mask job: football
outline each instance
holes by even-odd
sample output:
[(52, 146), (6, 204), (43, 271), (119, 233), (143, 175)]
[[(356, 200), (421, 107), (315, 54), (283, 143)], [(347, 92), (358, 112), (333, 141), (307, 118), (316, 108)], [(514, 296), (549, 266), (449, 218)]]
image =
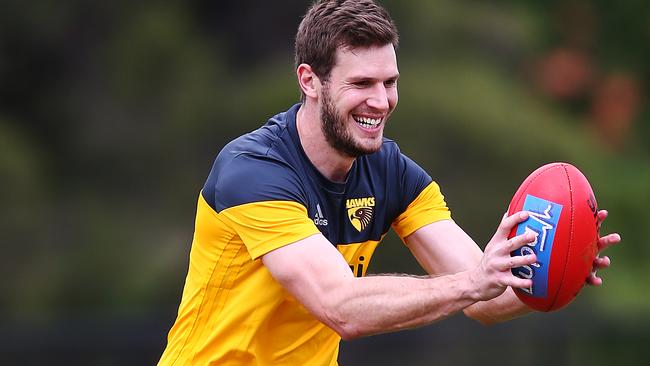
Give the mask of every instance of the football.
[(528, 211), (530, 217), (512, 230), (509, 237), (529, 232), (535, 233), (536, 240), (511, 253), (512, 256), (525, 255), (535, 253), (537, 257), (537, 263), (511, 269), (512, 273), (520, 278), (533, 279), (532, 287), (515, 289), (517, 296), (532, 309), (540, 311), (552, 311), (564, 307), (574, 299), (584, 285), (592, 269), (593, 262), (597, 254), (598, 229), (597, 224), (597, 202), (587, 178), (572, 164), (558, 162), (545, 165), (532, 172), (523, 182), (511, 200), (508, 211), (508, 216), (520, 211)]

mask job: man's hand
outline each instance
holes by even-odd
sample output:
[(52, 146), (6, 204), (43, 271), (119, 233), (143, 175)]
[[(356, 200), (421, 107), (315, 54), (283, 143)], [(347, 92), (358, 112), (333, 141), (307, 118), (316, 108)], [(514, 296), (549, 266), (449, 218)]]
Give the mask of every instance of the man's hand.
[[(597, 276), (597, 271), (609, 267), (611, 263), (610, 257), (606, 256), (602, 257), (598, 254), (593, 263), (593, 270), (587, 280), (587, 284), (595, 286), (600, 286), (603, 282), (602, 278)], [(612, 245), (618, 244), (621, 240), (620, 234), (612, 233), (598, 238), (598, 253)], [(601, 210), (597, 212), (598, 228), (599, 232), (603, 222), (609, 214), (606, 210)]]
[(472, 273), (471, 277), (473, 281), (477, 286), (478, 296), (481, 300), (489, 300), (502, 294), (508, 286), (515, 288), (524, 288), (532, 286), (532, 279), (522, 279), (515, 276), (511, 273), (511, 269), (525, 265), (529, 265), (535, 263), (537, 259), (534, 254), (512, 257), (509, 253), (535, 240), (535, 236), (531, 233), (527, 233), (508, 239), (508, 235), (515, 226), (528, 218), (529, 214), (523, 211), (514, 214), (508, 217), (505, 215), (495, 234), (484, 250), (484, 253), (478, 266)]

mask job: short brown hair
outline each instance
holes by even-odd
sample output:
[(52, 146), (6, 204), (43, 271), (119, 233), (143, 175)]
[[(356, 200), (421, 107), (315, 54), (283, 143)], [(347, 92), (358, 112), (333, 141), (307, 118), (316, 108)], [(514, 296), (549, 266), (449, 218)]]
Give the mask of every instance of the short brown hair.
[(380, 46), (391, 44), (396, 48), (398, 44), (398, 34), (395, 24), (386, 10), (371, 0), (316, 0), (308, 10), (299, 26), (295, 42), (295, 68), (304, 63), (310, 65), (317, 76), (326, 81), (334, 65), (336, 50), (340, 47), (359, 47)]

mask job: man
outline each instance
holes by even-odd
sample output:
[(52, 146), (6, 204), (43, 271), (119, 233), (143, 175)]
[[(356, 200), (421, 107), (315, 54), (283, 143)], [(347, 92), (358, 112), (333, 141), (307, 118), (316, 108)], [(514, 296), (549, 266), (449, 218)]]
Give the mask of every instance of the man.
[[(399, 36), (387, 12), (370, 0), (317, 1), (308, 11), (298, 30), (295, 47), (297, 76), (303, 102), (271, 118), (263, 127), (231, 142), (220, 152), (200, 195), (189, 270), (178, 315), (159, 365), (215, 364), (222, 365), (336, 365), (339, 341), (346, 339), (429, 324), (460, 311), (486, 325), (512, 318), (529, 311), (515, 296), (512, 288), (531, 286), (530, 280), (513, 277), (511, 268), (536, 262), (535, 255), (511, 257), (510, 252), (536, 239), (530, 234), (506, 239), (512, 228), (527, 218), (525, 211), (504, 218), (484, 252), (454, 223), (438, 186), (420, 167), (403, 155), (393, 141), (383, 138), (383, 129), (396, 105), (398, 71), (395, 52)], [(431, 277), (391, 276), (364, 276), (374, 249), (392, 226)], [(601, 248), (621, 240), (615, 233), (600, 239)], [(594, 269), (608, 267), (608, 257), (596, 259)], [(602, 280), (594, 275), (588, 281), (596, 286)], [(599, 214), (600, 222), (607, 216), (604, 211)]]

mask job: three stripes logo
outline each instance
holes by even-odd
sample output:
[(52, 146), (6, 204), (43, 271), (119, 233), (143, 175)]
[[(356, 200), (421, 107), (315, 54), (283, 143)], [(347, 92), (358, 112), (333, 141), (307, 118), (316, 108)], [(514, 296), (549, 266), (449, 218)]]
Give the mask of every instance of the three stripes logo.
[(375, 197), (367, 197), (365, 198), (361, 198), (347, 199), (346, 204), (348, 218), (355, 229), (360, 232), (364, 230), (372, 220), (375, 203)]
[(325, 219), (319, 204), (317, 204), (316, 208), (317, 210), (316, 215), (315, 213), (313, 221), (316, 226), (326, 226), (328, 225), (328, 221), (329, 220)]

